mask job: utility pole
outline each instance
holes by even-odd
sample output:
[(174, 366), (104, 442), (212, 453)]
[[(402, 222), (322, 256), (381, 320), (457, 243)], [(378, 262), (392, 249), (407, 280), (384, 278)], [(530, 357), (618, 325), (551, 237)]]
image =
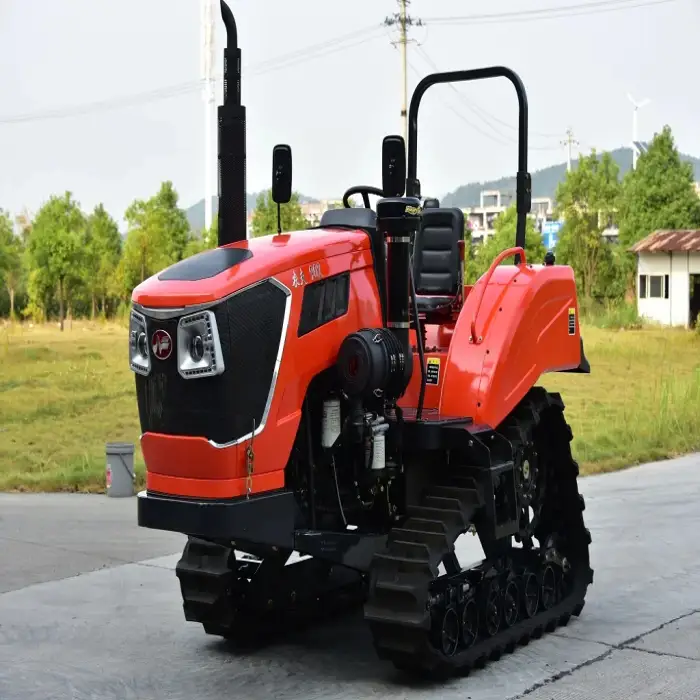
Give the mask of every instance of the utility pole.
[(215, 115), (215, 78), (214, 71), (215, 49), (215, 33), (213, 0), (200, 0), (201, 18), (201, 76), (203, 80), (203, 99), (205, 107), (204, 123), (205, 156), (204, 160), (205, 178), (204, 208), (205, 212), (205, 226), (208, 231), (211, 227), (213, 222), (213, 165), (214, 153), (213, 130)]
[(632, 170), (636, 169), (636, 165), (639, 152), (638, 121), (638, 110), (650, 103), (648, 97), (640, 102), (636, 102), (630, 93), (627, 93), (628, 98), (633, 106), (632, 144), (632, 153), (633, 159)]
[(566, 139), (560, 142), (563, 146), (567, 147), (567, 172), (571, 172), (572, 154), (572, 145), (579, 145), (579, 143), (574, 137), (573, 131), (571, 127), (569, 127), (566, 132)]
[(407, 60), (408, 28), (414, 26), (423, 26), (422, 20), (410, 17), (407, 13), (407, 6), (411, 0), (398, 0), (399, 4), (399, 12), (387, 17), (383, 24), (388, 27), (395, 26), (399, 26), (399, 38), (398, 42), (392, 42), (393, 45), (400, 44), (401, 50), (402, 84), (402, 104), (401, 115), (404, 139), (408, 141), (407, 114), (408, 89), (407, 84)]

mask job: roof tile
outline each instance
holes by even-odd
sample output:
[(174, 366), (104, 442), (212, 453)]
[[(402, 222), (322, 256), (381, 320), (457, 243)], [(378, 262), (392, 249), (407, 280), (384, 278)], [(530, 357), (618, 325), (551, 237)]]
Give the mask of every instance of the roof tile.
[(638, 242), (630, 248), (631, 252), (639, 253), (644, 252), (700, 252), (700, 229), (692, 230), (658, 230)]

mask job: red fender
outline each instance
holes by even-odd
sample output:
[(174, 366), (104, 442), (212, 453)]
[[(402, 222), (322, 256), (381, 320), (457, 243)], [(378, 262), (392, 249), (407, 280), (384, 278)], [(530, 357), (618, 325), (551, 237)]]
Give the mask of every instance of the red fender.
[(523, 249), (509, 249), (498, 256), (489, 270), (475, 285), (458, 318), (447, 355), (439, 406), (440, 417), (472, 416), (475, 424), (497, 427), (544, 373), (579, 367), (581, 352), (577, 296), (573, 270), (568, 266), (527, 265), (524, 260), (517, 266), (501, 266), (499, 261)]

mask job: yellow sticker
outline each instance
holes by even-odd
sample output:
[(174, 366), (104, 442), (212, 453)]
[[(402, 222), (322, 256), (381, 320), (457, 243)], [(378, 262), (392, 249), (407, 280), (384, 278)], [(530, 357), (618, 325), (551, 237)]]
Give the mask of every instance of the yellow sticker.
[(426, 378), (426, 384), (438, 385), (440, 376), (440, 365), (441, 361), (440, 358), (434, 357), (430, 357), (427, 359)]
[(576, 329), (576, 312), (575, 307), (570, 307), (568, 314), (568, 335), (575, 335)]

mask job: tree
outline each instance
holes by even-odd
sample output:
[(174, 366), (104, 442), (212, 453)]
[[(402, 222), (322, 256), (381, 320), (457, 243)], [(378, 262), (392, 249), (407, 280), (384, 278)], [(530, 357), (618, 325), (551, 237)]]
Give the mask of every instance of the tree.
[[(252, 237), (258, 237), (277, 233), (277, 205), (272, 199), (271, 189), (260, 193), (257, 199), (252, 222)], [(298, 192), (294, 192), (289, 203), (281, 205), (281, 227), (283, 232), (303, 230), (307, 229), (309, 225), (301, 210)]]
[(218, 214), (214, 216), (210, 229), (203, 228), (199, 236), (192, 234), (187, 244), (184, 257), (189, 257), (206, 250), (218, 247)]
[[(515, 246), (515, 241), (517, 217), (516, 207), (514, 203), (498, 216), (494, 222), (495, 233), (477, 249), (474, 256), (474, 274), (477, 279), (485, 273), (497, 255), (504, 250)], [(525, 249), (526, 257), (529, 262), (542, 262), (546, 253), (546, 249), (542, 241), (541, 235), (535, 230), (533, 220), (528, 216), (526, 224), (526, 232)], [(502, 264), (513, 264), (513, 258), (507, 258)]]
[(179, 197), (171, 181), (165, 181), (161, 186), (158, 192), (149, 202), (152, 211), (153, 221), (159, 228), (160, 236), (166, 255), (171, 261), (176, 262), (182, 259), (190, 236), (190, 226), (185, 211), (177, 206)]
[(190, 228), (185, 212), (177, 206), (178, 196), (170, 181), (162, 183), (159, 192), (148, 200), (136, 200), (130, 205), (125, 214), (128, 225), (128, 233), (118, 271), (119, 283), (123, 294), (128, 296), (135, 286), (160, 270), (184, 258), (190, 235)]
[(100, 202), (87, 220), (85, 240), (85, 284), (90, 293), (91, 309), (91, 318), (95, 318), (97, 298), (101, 299), (101, 312), (106, 314), (106, 301), (111, 279), (118, 265), (121, 253), (121, 238), (117, 224)]
[(476, 252), (479, 248), (474, 244), (473, 237), (473, 233), (471, 223), (465, 218), (464, 233), (464, 276), (466, 284), (474, 284), (479, 276), (476, 264)]
[(60, 329), (64, 330), (65, 308), (66, 301), (70, 307), (71, 296), (75, 283), (79, 276), (83, 255), (83, 243), (86, 221), (78, 203), (74, 200), (70, 192), (66, 191), (63, 196), (53, 196), (40, 208), (30, 232), (28, 249), (32, 270), (39, 270), (43, 281), (42, 290), (48, 285), (56, 289), (58, 295)]
[[(635, 243), (658, 229), (675, 229), (700, 228), (700, 200), (694, 190), (694, 174), (691, 164), (682, 162), (675, 144), (670, 127), (664, 126), (662, 132), (655, 134), (646, 153), (640, 154), (636, 169), (627, 173), (623, 181), (619, 217), (620, 241), (626, 251)], [(625, 262), (628, 283), (633, 283), (635, 267), (635, 257), (627, 252)]]
[(577, 168), (569, 172), (557, 188), (555, 216), (565, 221), (557, 248), (558, 261), (573, 268), (579, 288), (584, 298), (590, 299), (594, 296), (609, 296), (611, 282), (616, 275), (615, 262), (611, 247), (601, 234), (613, 222), (620, 198), (619, 168), (609, 153), (604, 153), (600, 160), (594, 148), (589, 156), (580, 156)]
[(10, 305), (10, 320), (15, 318), (15, 294), (21, 282), (22, 274), (22, 264), (23, 242), (21, 237), (15, 235), (9, 214), (0, 209), (0, 276), (8, 292)]

